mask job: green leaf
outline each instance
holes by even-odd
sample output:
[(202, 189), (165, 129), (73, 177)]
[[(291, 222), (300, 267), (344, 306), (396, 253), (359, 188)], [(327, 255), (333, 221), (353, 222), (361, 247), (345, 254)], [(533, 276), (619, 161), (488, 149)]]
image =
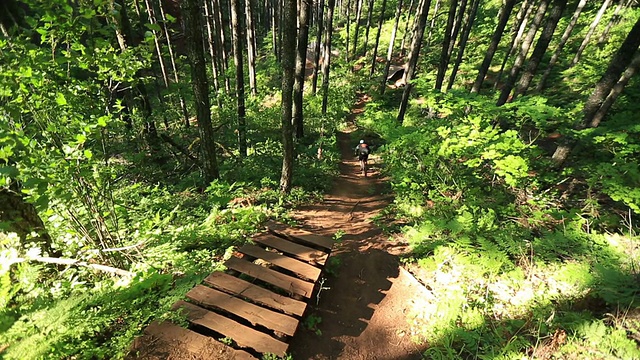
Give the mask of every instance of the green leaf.
[(87, 159), (91, 159), (93, 155), (91, 151), (87, 149), (83, 151), (84, 155)]
[(56, 101), (58, 105), (66, 105), (67, 103), (65, 96), (61, 93), (57, 93), (56, 97)]
[(154, 23), (155, 24), (148, 23), (144, 25), (149, 29), (153, 31), (161, 31), (161, 29), (159, 25)]
[(85, 143), (85, 142), (87, 138), (84, 134), (77, 134), (76, 136), (76, 140), (77, 142), (82, 144)]
[(97, 121), (99, 126), (105, 127), (107, 126), (107, 122), (108, 118), (107, 116), (100, 116)]

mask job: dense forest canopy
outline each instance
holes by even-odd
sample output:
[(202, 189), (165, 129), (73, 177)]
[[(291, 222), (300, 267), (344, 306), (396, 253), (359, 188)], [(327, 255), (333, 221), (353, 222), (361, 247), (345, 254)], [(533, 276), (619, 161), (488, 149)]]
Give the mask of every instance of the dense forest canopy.
[(434, 292), (433, 321), (416, 332), (416, 341), (428, 343), (425, 358), (639, 358), (640, 312), (635, 300), (640, 290), (637, 219), (640, 214), (640, 77), (640, 3), (636, 0), (317, 0), (51, 0), (5, 0), (0, 5), (0, 353), (6, 359), (71, 358), (124, 358), (132, 341), (151, 320), (172, 317), (169, 307), (269, 219), (287, 220), (296, 205), (319, 199), (332, 185), (340, 162), (335, 133), (343, 128), (357, 93), (371, 98), (357, 121), (357, 136), (366, 138), (381, 157), (394, 200), (379, 219), (388, 231), (405, 237), (412, 247), (404, 262), (420, 270), (421, 281)]

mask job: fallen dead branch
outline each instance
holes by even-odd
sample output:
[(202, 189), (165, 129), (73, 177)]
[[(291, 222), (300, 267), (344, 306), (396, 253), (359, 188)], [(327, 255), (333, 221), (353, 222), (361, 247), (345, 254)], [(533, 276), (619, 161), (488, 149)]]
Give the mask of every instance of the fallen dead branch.
[(135, 274), (129, 271), (105, 265), (95, 264), (88, 263), (84, 261), (73, 259), (63, 258), (41, 257), (34, 257), (32, 258), (20, 258), (12, 259), (12, 263), (18, 263), (32, 261), (55, 264), (74, 266), (78, 266), (90, 268), (96, 270), (113, 274), (121, 276), (131, 277)]

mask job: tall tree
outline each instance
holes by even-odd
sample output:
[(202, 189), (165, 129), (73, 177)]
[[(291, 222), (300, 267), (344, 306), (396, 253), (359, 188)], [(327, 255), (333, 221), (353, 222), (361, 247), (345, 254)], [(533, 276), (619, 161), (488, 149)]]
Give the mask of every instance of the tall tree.
[(478, 93), (480, 90), (499, 44), (503, 33), (512, 11), (517, 0), (506, 0), (504, 4), (496, 27), (491, 39), (490, 45), (486, 52), (475, 81), (471, 89), (471, 93)]
[(620, 14), (622, 10), (628, 8), (633, 1), (634, 0), (618, 0), (618, 4), (617, 4), (614, 12), (609, 21), (607, 25), (601, 34), (598, 40), (598, 45), (604, 44), (608, 40), (610, 31), (614, 25), (618, 23), (622, 17)]
[(563, 49), (569, 38), (585, 5), (586, 5), (587, 0), (580, 0), (573, 14), (571, 19), (564, 32), (554, 52), (551, 57), (547, 66), (536, 88), (537, 92), (541, 92), (544, 88), (547, 80), (550, 74), (552, 69), (557, 62)]
[(591, 24), (585, 36), (572, 61), (572, 66), (576, 65), (579, 61), (582, 53), (588, 44), (595, 30), (601, 19), (611, 2), (611, 0), (605, 0), (599, 10)]
[[(594, 117), (598, 111), (603, 105), (615, 86), (620, 80), (622, 73), (635, 61), (634, 55), (640, 47), (640, 19), (639, 17), (614, 56), (611, 60), (606, 70), (596, 85), (594, 90), (586, 101), (583, 110), (583, 119), (576, 127), (577, 130), (582, 130), (588, 127), (594, 127), (599, 125), (599, 120), (594, 123)], [(555, 166), (559, 166), (563, 164), (570, 152), (572, 145), (570, 140), (565, 143), (559, 145), (556, 149), (552, 157)], [(600, 117), (604, 117), (603, 113)]]
[(544, 28), (540, 36), (539, 37), (533, 52), (529, 59), (525, 69), (516, 87), (512, 100), (513, 100), (518, 96), (526, 93), (541, 61), (547, 50), (549, 44), (552, 38), (558, 23), (567, 4), (567, 0), (555, 0), (551, 9)]
[(452, 0), (449, 8), (447, 24), (445, 29), (440, 58), (436, 80), (435, 89), (441, 90), (449, 60), (448, 57), (448, 53), (449, 45), (452, 40), (451, 38), (452, 32), (454, 26), (456, 11), (458, 0)]
[(357, 54), (357, 47), (360, 24), (362, 12), (363, 2), (365, 0), (357, 0), (357, 5), (356, 22), (355, 20), (356, 25), (354, 35), (354, 43), (352, 51), (354, 55), (354, 59)]
[(405, 45), (407, 41), (407, 39), (411, 32), (410, 27), (411, 20), (411, 16), (414, 12), (413, 13), (413, 8), (414, 0), (411, 0), (407, 13), (407, 17), (405, 23), (403, 36), (400, 47), (400, 52), (403, 57), (405, 53)]
[(442, 0), (436, 0), (434, 7), (433, 15), (430, 23), (428, 35), (426, 45), (429, 46), (431, 45), (431, 41), (433, 29), (435, 28), (435, 22), (438, 15), (438, 11), (440, 7), (441, 1)]
[(369, 35), (371, 24), (373, 12), (374, 4), (374, 0), (370, 0), (368, 4), (368, 9), (367, 22), (365, 30), (365, 37), (363, 50), (362, 55), (363, 57), (366, 56), (368, 44)]
[(183, 11), (182, 11), (185, 23), (185, 34), (188, 45), (188, 59), (191, 66), (191, 80), (194, 93), (195, 102), (199, 135), (201, 140), (201, 149), (203, 168), (203, 180), (207, 184), (219, 177), (219, 173), (215, 149), (214, 132), (211, 122), (209, 91), (206, 73), (202, 32), (202, 21), (201, 17), (202, 11), (199, 0), (186, 0), (182, 2)]
[(397, 120), (400, 124), (403, 122), (405, 113), (407, 108), (410, 94), (413, 85), (411, 84), (417, 64), (420, 50), (426, 26), (431, 0), (423, 0), (420, 7), (418, 8), (417, 21), (414, 30), (412, 44), (406, 71), (405, 74), (404, 81), (406, 85), (404, 89)]
[(475, 19), (479, 3), (479, 0), (473, 0), (463, 32), (462, 32), (458, 48), (458, 54), (454, 63), (447, 88), (448, 90), (452, 88), (459, 67), (461, 63), (469, 36)]
[(322, 111), (322, 115), (326, 114), (328, 105), (329, 76), (330, 70), (331, 50), (332, 44), (333, 20), (333, 16), (335, 4), (335, 0), (329, 0), (326, 18), (325, 35), (324, 50), (323, 73), (323, 79), (322, 88), (323, 92)]
[(395, 19), (394, 26), (392, 31), (386, 58), (385, 67), (383, 74), (382, 81), (381, 94), (384, 94), (388, 77), (393, 51), (394, 44), (400, 19), (400, 15), (402, 10), (403, 0), (398, 0), (398, 3), (395, 15)]
[(299, 15), (299, 29), (297, 43), (297, 48), (295, 68), (295, 81), (293, 91), (293, 119), (296, 138), (302, 138), (304, 134), (304, 130), (303, 125), (304, 121), (303, 116), (303, 97), (307, 55), (307, 50), (309, 27), (309, 14), (311, 7), (312, 0), (301, 0), (301, 5)]
[(543, 19), (549, 4), (549, 0), (540, 0), (538, 7), (530, 28), (522, 43), (520, 52), (516, 58), (510, 72), (510, 75), (502, 89), (496, 105), (500, 106), (507, 102), (511, 92), (519, 75), (531, 45), (539, 27)]
[[(387, 0), (383, 0), (381, 10), (381, 12), (379, 17), (377, 33), (373, 52), (370, 73), (370, 77), (373, 76), (375, 70), (375, 66), (377, 62), (377, 57), (380, 38), (382, 27), (384, 20)], [(393, 36), (395, 37), (395, 33)]]
[(528, 23), (528, 20), (533, 10), (534, 7), (531, 0), (524, 0), (516, 16), (516, 24), (509, 47), (509, 51), (505, 55), (503, 59), (495, 81), (493, 88), (496, 89), (501, 85), (501, 81), (507, 62), (516, 52)]
[(292, 181), (294, 149), (293, 143), (292, 114), (295, 58), (296, 40), (296, 0), (284, 0), (284, 6), (282, 9), (284, 15), (282, 25), (283, 29), (282, 48), (281, 63), (283, 71), (282, 76), (282, 99), (281, 103), (282, 115), (281, 121), (283, 140), (283, 162), (280, 183), (280, 190), (284, 193), (290, 192)]
[[(312, 82), (312, 90), (313, 94), (317, 94), (317, 88), (318, 76), (320, 68), (320, 57), (323, 29), (324, 31), (324, 18), (323, 20), (324, 12), (324, 8), (325, 0), (319, 0), (318, 22), (317, 39), (315, 44), (314, 55), (314, 66)], [(345, 42), (348, 44), (348, 40)]]
[(211, 0), (215, 26), (216, 30), (216, 43), (220, 44), (219, 51), (221, 55), (222, 61), (222, 73), (224, 78), (225, 84), (225, 90), (230, 93), (230, 82), (229, 78), (226, 74), (226, 70), (228, 69), (229, 61), (228, 59), (229, 57), (227, 50), (227, 42), (224, 29), (226, 28), (224, 24), (224, 18), (221, 11), (220, 0)]
[(219, 73), (216, 50), (219, 47), (216, 45), (214, 31), (215, 33), (215, 28), (213, 24), (213, 14), (211, 8), (210, 10), (211, 4), (209, 1), (205, 0), (204, 2), (205, 20), (207, 31), (207, 36), (210, 59), (212, 67), (212, 72), (214, 89), (217, 94), (220, 87), (219, 82)]
[[(348, 62), (349, 60), (349, 52), (350, 36), (351, 14), (350, 15), (351, 7), (351, 0), (347, 0), (346, 17), (346, 31), (345, 52), (345, 61)], [(319, 17), (321, 20), (322, 18), (321, 13)]]
[(257, 96), (256, 71), (256, 57), (257, 53), (256, 48), (257, 48), (256, 39), (253, 7), (252, 0), (244, 0), (245, 4), (245, 17), (246, 37), (248, 53), (247, 60), (248, 60), (249, 82), (252, 96)]
[(236, 80), (237, 120), (238, 148), (241, 157), (246, 157), (247, 153), (246, 132), (246, 120), (245, 97), (244, 81), (243, 60), (243, 38), (240, 26), (240, 0), (231, 0), (231, 13), (232, 35), (233, 49)]

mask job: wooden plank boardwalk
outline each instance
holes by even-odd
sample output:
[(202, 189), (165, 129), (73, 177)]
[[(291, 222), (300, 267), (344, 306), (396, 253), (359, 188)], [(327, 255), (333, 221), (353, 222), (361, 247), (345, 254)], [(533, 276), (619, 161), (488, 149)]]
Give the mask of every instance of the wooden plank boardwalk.
[(169, 322), (153, 323), (146, 328), (143, 336), (137, 339), (132, 346), (131, 359), (185, 358), (194, 359), (254, 359), (268, 353), (282, 356), (287, 352), (289, 340), (295, 333), (310, 300), (332, 248), (334, 240), (270, 221), (267, 225), (267, 232), (251, 238), (255, 244), (248, 244), (238, 249), (237, 254), (225, 262), (227, 272), (214, 272), (204, 279), (203, 284), (197, 285), (187, 293), (185, 301), (178, 301), (172, 308), (185, 314), (190, 328), (183, 328)]

